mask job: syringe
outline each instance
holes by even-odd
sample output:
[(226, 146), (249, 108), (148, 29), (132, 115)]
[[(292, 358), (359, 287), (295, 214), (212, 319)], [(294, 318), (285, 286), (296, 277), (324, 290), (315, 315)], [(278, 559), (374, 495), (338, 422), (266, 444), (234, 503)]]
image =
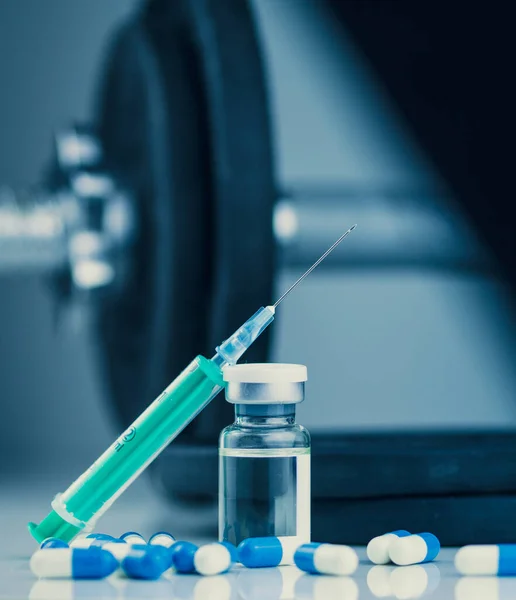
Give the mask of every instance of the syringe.
[(32, 522), (28, 525), (30, 533), (39, 542), (49, 537), (56, 537), (66, 541), (73, 539), (78, 533), (91, 531), (98, 520), (121, 494), (138, 476), (224, 387), (222, 369), (227, 365), (235, 364), (268, 325), (273, 321), (276, 308), (293, 289), (323, 261), (334, 249), (356, 226), (355, 224), (339, 238), (273, 305), (261, 308), (229, 338), (216, 348), (216, 353), (211, 360), (199, 355), (186, 368), (154, 401), (118, 439), (63, 493), (57, 494), (51, 504), (52, 510), (38, 525)]

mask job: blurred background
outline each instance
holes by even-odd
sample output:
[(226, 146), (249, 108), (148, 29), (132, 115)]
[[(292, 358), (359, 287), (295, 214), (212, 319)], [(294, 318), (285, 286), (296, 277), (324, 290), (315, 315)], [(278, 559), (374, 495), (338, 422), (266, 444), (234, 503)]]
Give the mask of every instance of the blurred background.
[[(440, 2), (253, 0), (249, 3), (259, 45), (270, 119), (275, 199), (269, 220), (274, 226), (274, 248), (269, 249), (272, 285), (252, 298), (256, 309), (281, 292), (351, 224), (360, 225), (327, 264), (307, 280), (279, 311), (267, 354), (270, 360), (308, 365), (307, 401), (299, 409), (299, 421), (313, 432), (498, 431), (516, 426), (515, 334), (513, 304), (514, 221), (506, 123), (510, 102), (503, 85), (509, 53), (501, 2), (492, 4), (487, 15), (475, 7), (451, 7)], [(108, 372), (119, 354), (99, 348), (105, 341), (92, 324), (87, 293), (63, 301), (63, 293), (46, 268), (29, 268), (15, 258), (9, 240), (2, 242), (0, 232), (0, 315), (0, 470), (2, 482), (29, 475), (33, 482), (44, 478), (46, 472), (78, 474), (91, 463), (153, 395), (127, 401), (136, 407), (125, 414)], [(116, 1), (17, 0), (0, 2), (0, 181), (5, 220), (11, 191), (47, 183), (54, 134), (76, 122), (96, 124), (99, 112), (99, 92), (113, 46), (113, 32), (134, 15), (163, 10), (161, 2)], [(153, 394), (178, 371), (164, 366), (153, 380)], [(178, 333), (164, 324), (162, 335), (170, 345), (178, 342)], [(190, 434), (213, 444), (218, 431)], [(200, 328), (208, 315), (190, 316)], [(133, 115), (135, 131), (143, 128), (136, 111)], [(231, 420), (226, 409), (216, 426)], [(216, 221), (209, 240), (215, 245)], [(194, 352), (210, 352), (209, 343)], [(239, 57), (228, 49), (229, 62)]]

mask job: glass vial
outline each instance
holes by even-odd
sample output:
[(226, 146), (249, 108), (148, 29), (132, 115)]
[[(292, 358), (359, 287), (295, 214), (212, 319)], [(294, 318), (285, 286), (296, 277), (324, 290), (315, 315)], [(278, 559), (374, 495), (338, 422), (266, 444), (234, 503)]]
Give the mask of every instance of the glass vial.
[(295, 422), (296, 405), (304, 400), (304, 389), (307, 373), (306, 366), (286, 364), (243, 364), (224, 368), (224, 378), (227, 383), (226, 400), (235, 405), (235, 422), (221, 431), (219, 447), (219, 539), (237, 545), (247, 537), (294, 537), (293, 542), (299, 545), (310, 541), (310, 436), (307, 430)]

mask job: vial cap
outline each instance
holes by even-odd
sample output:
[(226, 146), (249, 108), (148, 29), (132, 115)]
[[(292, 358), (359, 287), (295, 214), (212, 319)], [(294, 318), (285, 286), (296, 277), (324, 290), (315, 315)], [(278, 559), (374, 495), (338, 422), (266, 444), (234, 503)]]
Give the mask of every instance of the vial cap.
[(307, 369), (305, 365), (296, 364), (274, 363), (256, 363), (252, 364), (242, 364), (224, 367), (223, 374), (224, 381), (232, 383), (299, 383), (307, 381)]

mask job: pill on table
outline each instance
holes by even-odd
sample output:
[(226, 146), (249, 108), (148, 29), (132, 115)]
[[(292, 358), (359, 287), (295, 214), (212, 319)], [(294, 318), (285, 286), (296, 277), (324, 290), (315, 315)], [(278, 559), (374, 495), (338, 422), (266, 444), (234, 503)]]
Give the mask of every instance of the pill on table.
[(112, 536), (108, 534), (100, 533), (93, 533), (86, 535), (86, 539), (103, 540), (108, 540), (117, 539)]
[(516, 544), (504, 544), (500, 545), (468, 545), (463, 547), (458, 550), (455, 556), (455, 566), (458, 572), (464, 575), (516, 575)]
[(163, 532), (158, 532), (152, 535), (149, 539), (149, 544), (154, 545), (159, 545), (167, 547), (171, 547), (176, 541), (174, 537), (170, 533), (162, 531)]
[(440, 551), (440, 542), (436, 536), (427, 532), (426, 532), (399, 538), (391, 543), (389, 550), (389, 557), (396, 565), (403, 566), (427, 562), (434, 560)]
[(198, 546), (192, 543), (185, 541), (177, 541), (171, 548), (173, 565), (178, 573), (191, 573), (195, 572), (194, 559), (195, 554), (198, 549)]
[(122, 569), (129, 578), (137, 579), (154, 580), (159, 578), (172, 564), (172, 557), (171, 550), (159, 545), (146, 545), (134, 545), (130, 546), (130, 551), (121, 562)]
[(36, 551), (31, 558), (30, 565), (31, 570), (36, 577), (55, 578), (69, 577), (76, 579), (100, 579), (108, 576), (118, 568), (118, 561), (108, 552), (100, 548), (94, 547), (89, 549), (75, 548), (54, 548)]
[(297, 549), (294, 555), (294, 562), (298, 568), (309, 573), (315, 573), (330, 575), (350, 575), (358, 568), (358, 557), (354, 549), (348, 546), (320, 543), (309, 543), (301, 546)]
[(119, 539), (121, 539), (125, 541), (125, 542), (129, 544), (140, 545), (145, 544), (147, 543), (145, 539), (138, 533), (133, 531), (129, 531), (121, 535)]
[(69, 544), (68, 543), (64, 541), (54, 537), (49, 537), (51, 538), (47, 538), (40, 544), (40, 549), (49, 548), (68, 548)]
[(238, 554), (238, 560), (245, 566), (249, 568), (270, 567), (293, 564), (294, 560), (294, 552), (299, 546), (299, 539), (295, 537), (274, 537), (263, 537), (249, 538), (241, 542), (237, 548)]
[(202, 575), (214, 575), (223, 573), (229, 570), (234, 562), (238, 562), (236, 546), (227, 542), (217, 542), (202, 546), (197, 550), (194, 556), (194, 566), (196, 571)]
[(102, 549), (108, 551), (120, 562), (130, 553), (132, 546), (124, 541), (119, 539), (115, 539), (110, 541), (105, 541), (105, 543), (101, 545)]
[(71, 547), (79, 548), (102, 547), (108, 543), (119, 541), (123, 543), (126, 541), (118, 540), (112, 536), (108, 536), (107, 534), (96, 534), (92, 537), (88, 536), (77, 539), (72, 542)]
[(411, 535), (407, 530), (397, 530), (372, 538), (367, 546), (366, 552), (369, 560), (375, 564), (380, 565), (390, 563), (389, 550), (391, 543), (399, 538)]

